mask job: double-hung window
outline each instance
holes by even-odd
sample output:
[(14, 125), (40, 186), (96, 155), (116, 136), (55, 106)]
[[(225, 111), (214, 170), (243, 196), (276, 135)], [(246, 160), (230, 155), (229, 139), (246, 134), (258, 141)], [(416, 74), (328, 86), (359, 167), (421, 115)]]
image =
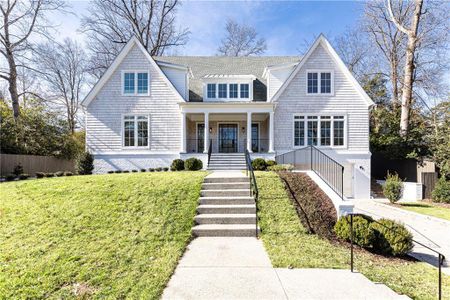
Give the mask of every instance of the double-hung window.
[(333, 88), (333, 79), (332, 72), (328, 71), (321, 72), (309, 71), (307, 73), (307, 94), (332, 94)]
[(294, 115), (294, 123), (293, 134), (294, 142), (293, 140), (294, 147), (303, 147), (307, 145), (330, 147), (341, 147), (345, 145), (345, 116), (332, 116), (326, 115), (322, 116), (314, 115)]
[(238, 84), (229, 84), (229, 88), (230, 98), (238, 98)]
[(149, 143), (149, 120), (148, 116), (144, 115), (128, 115), (124, 116), (123, 123), (123, 143), (124, 147), (148, 147)]
[(249, 84), (240, 84), (240, 98), (249, 98)]
[(149, 91), (149, 76), (148, 72), (131, 72), (127, 71), (123, 73), (123, 95), (148, 95)]
[(207, 98), (216, 98), (216, 84), (207, 84)]
[(227, 84), (218, 84), (219, 88), (218, 87), (219, 94), (219, 98), (223, 99), (226, 98), (227, 98)]

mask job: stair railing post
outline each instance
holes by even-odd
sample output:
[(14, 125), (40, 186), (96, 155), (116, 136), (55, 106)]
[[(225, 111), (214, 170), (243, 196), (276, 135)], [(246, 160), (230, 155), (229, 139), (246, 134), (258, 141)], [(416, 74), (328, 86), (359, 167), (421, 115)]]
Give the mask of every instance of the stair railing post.
[(353, 214), (350, 214), (350, 231), (351, 249), (351, 271), (353, 274), (354, 268), (354, 263), (353, 258), (354, 260), (353, 249), (353, 218)]
[(443, 261), (442, 256), (443, 255), (439, 253), (438, 256), (438, 263), (439, 277), (439, 281), (438, 285), (439, 293), (438, 299), (441, 300), (442, 298), (442, 280), (441, 269), (441, 265)]

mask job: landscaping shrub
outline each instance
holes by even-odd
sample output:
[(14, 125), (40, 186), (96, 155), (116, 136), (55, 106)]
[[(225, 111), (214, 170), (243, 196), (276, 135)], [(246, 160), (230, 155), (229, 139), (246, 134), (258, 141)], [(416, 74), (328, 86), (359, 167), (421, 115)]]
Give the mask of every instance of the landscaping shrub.
[(45, 173), (45, 177), (49, 178), (54, 177), (55, 174), (50, 172), (51, 173)]
[(258, 170), (262, 171), (266, 170), (267, 166), (266, 161), (262, 158), (257, 158), (252, 161), (252, 166), (254, 170)]
[(446, 180), (445, 176), (441, 176), (436, 184), (434, 189), (432, 193), (432, 198), (433, 202), (450, 203), (450, 181)]
[(337, 220), (337, 214), (332, 202), (324, 192), (313, 182), (309, 176), (303, 173), (283, 172), (279, 172), (278, 174), (284, 182), (287, 190), (287, 193), (293, 202), (302, 223), (309, 232), (318, 234), (319, 236), (331, 239), (335, 238), (333, 228)]
[(169, 170), (169, 168), (168, 167), (164, 167), (163, 170), (164, 172), (165, 170), (165, 172)]
[(24, 173), (24, 170), (21, 164), (20, 163), (14, 167), (13, 172), (14, 175), (19, 176), (19, 175)]
[(162, 168), (160, 167), (158, 167), (154, 169), (156, 170), (154, 171), (158, 172), (162, 171)]
[[(364, 248), (372, 247), (375, 241), (375, 234), (374, 230), (371, 226), (372, 219), (368, 216), (362, 215), (353, 215), (353, 239), (354, 243)], [(351, 238), (350, 216), (345, 216), (340, 218), (337, 222), (334, 227), (334, 231), (339, 239), (345, 240), (350, 242)]]
[(41, 178), (45, 177), (45, 173), (41, 172), (36, 172), (35, 174), (37, 178)]
[(69, 171), (65, 171), (64, 174), (64, 176), (73, 176), (73, 173)]
[(64, 172), (60, 171), (59, 171), (54, 174), (58, 177), (64, 176)]
[(141, 172), (146, 172), (146, 169), (140, 169)]
[(181, 171), (185, 169), (185, 164), (183, 160), (181, 159), (174, 159), (170, 167), (171, 171)]
[(156, 170), (153, 168), (149, 168), (149, 172), (154, 172)]
[(386, 197), (391, 203), (395, 203), (396, 202), (401, 198), (402, 192), (402, 181), (399, 177), (398, 174), (389, 174), (389, 172), (386, 178), (386, 181), (383, 187), (383, 192)]
[(5, 180), (7, 181), (11, 181), (15, 180), (16, 176), (15, 174), (8, 174), (5, 176)]
[(31, 176), (29, 174), (23, 173), (21, 174), (17, 177), (21, 180), (25, 180), (29, 178)]
[(267, 160), (266, 163), (267, 168), (268, 167), (272, 166), (277, 165), (276, 161), (274, 160)]
[(111, 170), (107, 172), (109, 174), (113, 174), (115, 172)]
[(122, 171), (122, 173), (130, 173), (130, 171), (129, 170), (126, 170)]
[(201, 160), (196, 158), (189, 158), (185, 161), (184, 166), (185, 164), (185, 169), (191, 171), (195, 171), (200, 170), (203, 168), (203, 164)]
[(275, 165), (269, 166), (268, 165), (267, 170), (272, 171), (292, 171), (294, 168), (294, 166), (290, 164), (282, 164), (278, 165)]
[(117, 174), (122, 173), (122, 170), (117, 170), (113, 172)]
[(77, 161), (77, 168), (78, 174), (83, 175), (87, 175), (91, 174), (94, 169), (94, 159), (92, 155), (88, 152), (83, 152), (79, 157)]
[(134, 173), (138, 172), (138, 170), (134, 169), (131, 171)]
[(374, 249), (377, 252), (387, 255), (401, 256), (405, 255), (413, 248), (412, 235), (406, 228), (405, 226), (399, 223), (392, 220), (386, 219), (381, 219), (376, 222), (372, 222), (371, 226), (375, 234)]

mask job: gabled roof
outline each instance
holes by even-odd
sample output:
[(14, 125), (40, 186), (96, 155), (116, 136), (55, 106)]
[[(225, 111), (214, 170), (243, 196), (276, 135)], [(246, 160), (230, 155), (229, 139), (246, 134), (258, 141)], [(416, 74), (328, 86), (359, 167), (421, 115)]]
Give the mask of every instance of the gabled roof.
[(295, 68), (287, 79), (275, 94), (270, 101), (272, 102), (277, 101), (280, 96), (296, 75), (317, 47), (321, 45), (325, 48), (332, 57), (340, 69), (352, 84), (358, 92), (366, 102), (369, 107), (375, 104), (374, 103), (350, 72), (334, 49), (322, 33), (316, 40), (303, 57), (300, 62)]
[[(114, 73), (117, 68), (126, 57), (133, 47), (136, 46), (139, 48), (150, 63), (157, 71), (161, 76), (170, 89), (174, 92), (179, 101), (185, 101), (167, 77), (153, 59), (137, 38), (134, 35), (127, 43), (120, 52), (106, 71), (97, 82), (85, 98), (81, 103), (82, 106), (87, 107), (90, 103), (97, 95), (101, 89)], [(182, 68), (182, 66), (173, 66), (176, 67)]]
[(193, 102), (203, 101), (203, 84), (206, 76), (219, 75), (223, 77), (230, 76), (253, 75), (255, 78), (253, 84), (253, 93), (255, 101), (267, 101), (267, 95), (266, 79), (262, 77), (264, 70), (267, 66), (294, 63), (300, 62), (300, 56), (262, 56), (238, 57), (216, 56), (159, 56), (154, 58), (157, 63), (161, 65), (167, 63), (185, 66), (189, 67), (193, 75), (189, 80), (189, 100)]

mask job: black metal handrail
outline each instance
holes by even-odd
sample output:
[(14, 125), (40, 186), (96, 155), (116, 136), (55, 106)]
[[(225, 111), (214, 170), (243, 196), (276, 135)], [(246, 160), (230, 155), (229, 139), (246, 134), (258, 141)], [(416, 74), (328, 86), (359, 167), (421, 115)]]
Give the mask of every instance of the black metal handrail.
[(208, 151), (208, 166), (210, 162), (210, 158), (212, 153), (212, 140), (210, 140)]
[(343, 181), (344, 167), (335, 160), (314, 146), (311, 145), (306, 147), (288, 152), (275, 156), (276, 163), (286, 164), (285, 163), (293, 164), (297, 170), (312, 170), (342, 199), (344, 199), (343, 190)]
[[(441, 268), (443, 263), (446, 257), (441, 253), (426, 245), (413, 239), (412, 238), (412, 242), (413, 242), (437, 254), (438, 260), (438, 299), (441, 300), (442, 298), (442, 273)], [(353, 215), (357, 216), (361, 214), (349, 213), (350, 217), (350, 233), (351, 251), (351, 255), (350, 266), (351, 272), (354, 272), (354, 240), (353, 219)], [(396, 234), (406, 237), (405, 235), (373, 219), (372, 222), (376, 223), (390, 230)]]
[[(258, 207), (258, 201), (259, 193), (255, 175), (254, 174), (254, 170), (253, 170), (251, 158), (249, 153), (248, 150), (245, 150), (246, 170), (247, 176), (251, 177), (250, 178), (250, 196), (255, 198), (256, 210)], [(258, 217), (256, 212), (256, 218), (255, 225), (256, 235), (258, 238)]]

